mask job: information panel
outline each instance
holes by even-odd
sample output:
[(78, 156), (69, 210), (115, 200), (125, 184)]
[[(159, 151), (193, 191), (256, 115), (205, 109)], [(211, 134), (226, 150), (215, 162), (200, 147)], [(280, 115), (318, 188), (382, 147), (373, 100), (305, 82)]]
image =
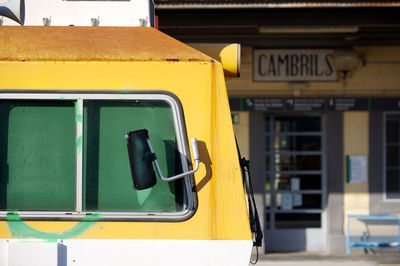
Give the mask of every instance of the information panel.
[(300, 98), (229, 98), (230, 107), (232, 111), (251, 111), (274, 112), (299, 111), (372, 111), (376, 110), (383, 111), (400, 111), (400, 98), (324, 98)]

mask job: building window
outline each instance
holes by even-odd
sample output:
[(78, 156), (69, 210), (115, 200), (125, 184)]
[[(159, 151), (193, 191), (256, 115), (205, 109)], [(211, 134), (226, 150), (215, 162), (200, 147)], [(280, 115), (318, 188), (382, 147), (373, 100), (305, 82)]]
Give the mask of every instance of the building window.
[(163, 94), (134, 95), (96, 95), (92, 94), (72, 95), (45, 94), (41, 95), (15, 95), (1, 95), (0, 104), (0, 139), (1, 143), (0, 158), (0, 217), (4, 217), (9, 213), (16, 213), (22, 217), (31, 217), (38, 216), (79, 219), (85, 215), (95, 213), (105, 219), (126, 218), (155, 219), (154, 217), (170, 219), (180, 219), (193, 209), (194, 199), (192, 194), (190, 177), (170, 182), (165, 182), (159, 179), (154, 187), (139, 191), (133, 188), (125, 137), (126, 132), (147, 128), (162, 172), (169, 176), (175, 175), (187, 170), (187, 152), (181, 110), (175, 98)]
[(385, 136), (384, 157), (384, 162), (385, 168), (384, 173), (385, 179), (384, 178), (385, 200), (400, 200), (400, 113), (385, 113), (385, 131), (384, 138)]

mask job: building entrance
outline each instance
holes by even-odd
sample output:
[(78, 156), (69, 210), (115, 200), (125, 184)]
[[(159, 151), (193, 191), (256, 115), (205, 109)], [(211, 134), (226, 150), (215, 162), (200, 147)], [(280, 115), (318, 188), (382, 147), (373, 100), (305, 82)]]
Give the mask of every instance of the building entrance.
[(265, 138), (266, 142), (265, 153), (266, 170), (265, 195), (264, 199), (265, 207), (265, 244), (267, 252), (309, 251), (325, 249), (325, 221), (324, 214), (325, 190), (325, 157), (323, 120), (321, 116), (280, 116), (266, 115), (266, 121)]

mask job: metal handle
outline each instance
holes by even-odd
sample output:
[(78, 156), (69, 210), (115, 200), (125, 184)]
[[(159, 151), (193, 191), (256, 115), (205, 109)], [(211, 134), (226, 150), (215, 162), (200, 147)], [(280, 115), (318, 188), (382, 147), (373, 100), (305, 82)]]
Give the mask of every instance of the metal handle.
[[(186, 172), (170, 177), (164, 177), (161, 172), (157, 159), (153, 160), (156, 167), (158, 174), (163, 181), (170, 182), (184, 177), (190, 175), (194, 173), (198, 170), (200, 161), (200, 158), (198, 150), (197, 141), (194, 137), (192, 140), (191, 138), (191, 143), (193, 152), (193, 156), (195, 163), (195, 167), (193, 170)], [(149, 146), (151, 153), (154, 153), (154, 151), (149, 138), (148, 140), (147, 138), (147, 142)]]

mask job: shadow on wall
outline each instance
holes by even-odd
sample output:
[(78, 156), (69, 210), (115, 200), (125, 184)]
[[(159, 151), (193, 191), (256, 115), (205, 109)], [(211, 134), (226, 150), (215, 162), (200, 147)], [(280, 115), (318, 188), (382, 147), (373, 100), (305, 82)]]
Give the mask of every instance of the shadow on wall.
[(212, 176), (212, 171), (211, 164), (212, 164), (210, 156), (205, 142), (201, 141), (198, 141), (198, 146), (199, 154), (201, 159), (201, 163), (204, 164), (206, 170), (206, 174), (198, 183), (196, 187), (198, 192), (200, 192), (207, 183), (211, 180)]

